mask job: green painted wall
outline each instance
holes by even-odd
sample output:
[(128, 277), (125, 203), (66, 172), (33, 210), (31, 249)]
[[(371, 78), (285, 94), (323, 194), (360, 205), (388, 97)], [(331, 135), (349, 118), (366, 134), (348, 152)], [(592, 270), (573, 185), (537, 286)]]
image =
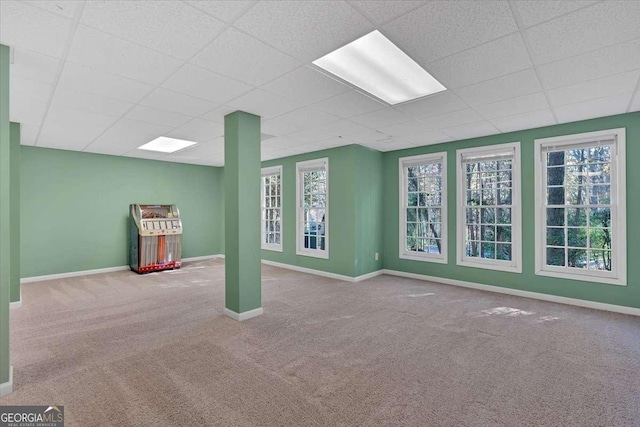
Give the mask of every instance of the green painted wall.
[(260, 146), (261, 142), (260, 131), (260, 117), (240, 111), (225, 116), (225, 165), (224, 170), (225, 178), (225, 218), (224, 222), (226, 255), (225, 264), (225, 307), (236, 313), (241, 313), (261, 307), (260, 219)]
[(20, 300), (20, 202), (20, 124), (16, 123), (10, 123), (10, 158), (11, 168), (10, 172), (11, 176), (10, 202), (11, 216), (10, 245), (11, 249), (10, 284), (10, 302), (16, 302)]
[[(640, 209), (640, 169), (636, 164), (640, 156), (640, 112), (522, 131), (384, 153), (384, 248), (384, 268), (413, 273), (429, 275), (573, 298), (634, 307), (640, 307), (640, 263), (634, 260), (640, 259), (640, 227), (635, 227), (634, 220)], [(534, 235), (534, 139), (601, 130), (626, 127), (627, 171), (627, 227), (628, 287), (618, 286), (538, 276), (534, 275)], [(455, 153), (457, 149), (510, 142), (521, 141), (522, 173), (523, 273), (519, 274), (456, 266), (456, 180)], [(399, 248), (398, 175), (398, 157), (445, 151), (448, 155), (448, 225), (449, 263), (445, 265), (400, 259), (398, 255)]]
[[(262, 167), (282, 165), (283, 179), (282, 183), (283, 201), (283, 252), (262, 250), (262, 258), (267, 260), (355, 277), (356, 271), (354, 256), (356, 244), (355, 233), (355, 202), (354, 161), (357, 150), (355, 146), (345, 146), (333, 149), (325, 150), (263, 162)], [(329, 159), (329, 228), (329, 259), (316, 258), (296, 255), (296, 162), (317, 159), (326, 157)]]
[[(355, 276), (363, 275), (383, 268), (382, 252), (383, 243), (383, 154), (375, 150), (355, 145), (355, 152), (354, 167), (353, 171), (355, 186), (355, 226), (356, 248), (355, 258), (356, 264)], [(379, 253), (378, 260), (375, 259), (375, 253)]]
[(27, 277), (128, 265), (128, 219), (130, 203), (175, 203), (180, 210), (184, 225), (183, 258), (220, 253), (220, 217), (223, 194), (221, 183), (222, 169), (218, 168), (22, 146), (21, 151), (21, 277)]
[(10, 374), (9, 339), (9, 318), (11, 270), (11, 209), (10, 205), (11, 199), (11, 163), (9, 110), (10, 106), (9, 93), (9, 70), (10, 66), (9, 53), (9, 47), (0, 44), (0, 384), (8, 382)]

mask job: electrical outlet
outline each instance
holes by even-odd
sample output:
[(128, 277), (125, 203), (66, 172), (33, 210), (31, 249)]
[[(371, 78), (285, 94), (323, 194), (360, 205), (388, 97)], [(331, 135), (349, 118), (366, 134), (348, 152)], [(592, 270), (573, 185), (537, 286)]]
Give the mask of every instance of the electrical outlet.
[(379, 254), (377, 251), (375, 254), (375, 260), (378, 261), (379, 259)]

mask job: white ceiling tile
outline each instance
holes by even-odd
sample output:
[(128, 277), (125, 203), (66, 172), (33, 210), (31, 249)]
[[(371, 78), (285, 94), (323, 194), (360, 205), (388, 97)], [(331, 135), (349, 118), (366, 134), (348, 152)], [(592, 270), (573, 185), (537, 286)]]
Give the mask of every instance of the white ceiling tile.
[(551, 111), (547, 109), (531, 112), (493, 119), (490, 122), (502, 132), (511, 132), (520, 130), (529, 129), (552, 125), (556, 124), (555, 120)]
[(192, 117), (177, 113), (153, 108), (141, 105), (137, 105), (126, 114), (125, 118), (149, 123), (163, 125), (170, 127), (175, 127), (180, 126), (192, 119)]
[(445, 86), (450, 89), (458, 88), (530, 68), (532, 65), (520, 33), (516, 33), (463, 52), (445, 58), (428, 65), (427, 70)]
[(152, 91), (153, 86), (139, 82), (116, 75), (107, 73), (66, 61), (57, 87), (62, 87), (81, 91), (97, 95), (121, 100), (136, 103)]
[(625, 113), (634, 93), (626, 93), (609, 97), (592, 100), (574, 104), (566, 105), (555, 108), (556, 115), (560, 123), (570, 122)]
[(90, 1), (86, 3), (81, 22), (87, 25), (113, 35), (181, 59), (189, 59), (221, 32), (224, 26), (222, 22), (187, 5), (180, 1), (150, 1), (139, 0), (135, 1)]
[(316, 108), (343, 118), (346, 118), (385, 108), (386, 105), (355, 90), (350, 91), (324, 100), (314, 104)]
[(20, 1), (12, 1), (2, 0), (0, 4), (0, 43), (7, 45), (34, 51), (55, 57), (61, 56), (69, 31), (71, 20), (44, 10), (32, 7)]
[(640, 91), (638, 92), (637, 92), (633, 101), (630, 107), (629, 111), (636, 111), (640, 110)]
[(15, 77), (10, 82), (10, 121), (37, 126), (41, 124), (47, 109), (49, 99), (52, 89), (52, 84), (41, 83), (19, 77)]
[(226, 104), (214, 109), (204, 114), (199, 117), (205, 120), (211, 121), (219, 123), (224, 123), (224, 119), (226, 115), (231, 114), (239, 109), (229, 106), (231, 105)]
[(281, 136), (290, 134), (301, 130), (303, 128), (301, 126), (288, 123), (278, 119), (269, 119), (261, 122), (261, 131), (264, 133), (276, 136)]
[(229, 76), (251, 85), (261, 85), (293, 70), (301, 65), (299, 61), (267, 45), (260, 41), (233, 28), (229, 28), (218, 37), (190, 62), (223, 75)]
[(367, 0), (354, 0), (349, 2), (352, 6), (362, 13), (366, 17), (378, 27), (413, 10), (425, 4), (425, 1), (411, 1), (407, 0), (399, 1), (381, 1), (377, 0), (373, 1)]
[(215, 108), (218, 104), (201, 99), (168, 90), (159, 87), (139, 103), (143, 105), (188, 116), (199, 116)]
[(218, 123), (196, 118), (166, 134), (168, 137), (181, 139), (198, 142), (210, 140), (224, 135), (224, 126), (222, 123)]
[(220, 138), (208, 142), (200, 143), (194, 146), (192, 146), (178, 152), (170, 154), (166, 157), (166, 160), (170, 160), (178, 158), (197, 160), (211, 160), (222, 157), (223, 161), (224, 153), (224, 141)]
[(10, 78), (21, 78), (48, 84), (52, 84), (55, 80), (58, 63), (58, 59), (50, 56), (18, 48), (15, 48), (13, 62), (10, 67)]
[(554, 89), (547, 92), (550, 101), (554, 106), (558, 106), (577, 103), (585, 101), (634, 91), (640, 77), (640, 70), (636, 70), (630, 72), (585, 82), (570, 86)]
[(440, 132), (431, 132), (415, 137), (410, 140), (415, 146), (431, 145), (445, 142), (449, 142), (453, 140), (451, 137)]
[(256, 1), (226, 0), (218, 0), (214, 1), (206, 0), (188, 0), (186, 3), (216, 18), (228, 23), (232, 21), (247, 10), (252, 5), (256, 3)]
[(508, 3), (504, 1), (433, 1), (385, 25), (382, 29), (382, 33), (423, 66), (444, 57), (501, 37), (517, 31), (517, 25)]
[[(410, 136), (423, 134), (433, 132), (433, 128), (431, 128), (426, 124), (421, 121), (413, 120), (414, 121), (405, 122), (398, 124), (387, 126), (377, 128), (378, 131), (385, 135), (389, 137), (398, 138)], [(475, 121), (482, 120), (481, 118)]]
[(85, 2), (81, 0), (57, 0), (53, 1), (49, 0), (20, 0), (24, 3), (37, 8), (62, 16), (69, 18), (73, 18), (76, 8), (80, 4)]
[(543, 89), (533, 68), (500, 77), (480, 83), (456, 89), (455, 92), (459, 97), (470, 105), (475, 106), (539, 92)]
[(471, 123), (482, 121), (483, 117), (479, 113), (472, 109), (466, 109), (430, 117), (423, 119), (422, 122), (432, 129), (441, 129)]
[(286, 113), (277, 117), (278, 120), (287, 123), (304, 128), (307, 128), (319, 126), (338, 120), (338, 117), (324, 112), (313, 107), (305, 107)]
[(133, 79), (145, 83), (158, 84), (164, 80), (182, 65), (182, 61), (169, 56), (115, 37), (83, 25), (79, 25), (76, 32), (68, 57), (69, 61)]
[(486, 118), (491, 119), (539, 110), (550, 108), (544, 94), (540, 92), (539, 93), (523, 96), (476, 107), (476, 110)]
[(266, 118), (270, 118), (276, 116), (301, 108), (303, 105), (300, 103), (260, 89), (255, 89), (228, 103), (227, 106), (234, 110), (240, 110)]
[(443, 133), (457, 140), (472, 138), (475, 138), (488, 135), (498, 134), (499, 132), (493, 125), (488, 122), (485, 121), (443, 129), (442, 130)]
[[(114, 155), (123, 155), (147, 143), (154, 138), (147, 135), (135, 133), (118, 129), (111, 128), (95, 140), (88, 146), (83, 151), (95, 153)], [(154, 153), (152, 157), (146, 158), (160, 158), (164, 153)]]
[(135, 149), (130, 151), (122, 155), (127, 157), (143, 159), (152, 160), (163, 160), (168, 155), (165, 153), (156, 152), (145, 150), (139, 150)]
[(168, 79), (163, 85), (165, 88), (220, 104), (224, 103), (245, 93), (252, 89), (249, 85), (201, 68), (188, 63)]
[(423, 118), (468, 108), (468, 105), (464, 102), (451, 91), (444, 91), (418, 100), (405, 103), (395, 106), (396, 109), (414, 118)]
[(516, 10), (520, 17), (524, 27), (529, 27), (560, 16), (595, 3), (597, 1), (565, 0), (512, 0), (511, 4)]
[(261, 147), (266, 150), (273, 151), (278, 151), (283, 149), (287, 149), (292, 146), (299, 144), (292, 139), (287, 137), (275, 137), (262, 142)]
[(350, 135), (348, 137), (350, 143), (360, 144), (364, 144), (372, 142), (388, 141), (390, 138), (390, 136), (380, 131), (369, 129), (369, 130)]
[(172, 127), (122, 118), (115, 123), (110, 129), (110, 131), (117, 132), (122, 132), (146, 138), (146, 143), (160, 136), (165, 135), (172, 130)]
[(298, 69), (261, 87), (270, 92), (307, 104), (312, 104), (328, 98), (351, 90), (350, 87), (334, 79), (327, 76), (316, 69), (309, 66)]
[(565, 86), (612, 75), (631, 70), (640, 69), (640, 39), (639, 39), (569, 58), (539, 67), (540, 79), (545, 88), (550, 89)]
[(334, 148), (352, 144), (348, 139), (349, 138), (331, 137), (326, 139), (302, 146), (300, 153), (309, 152), (322, 150)]
[(122, 116), (135, 105), (128, 102), (70, 89), (66, 87), (58, 87), (55, 92), (52, 102), (52, 108), (62, 107), (89, 112), (114, 116)]
[(50, 109), (44, 122), (40, 136), (37, 142), (38, 146), (64, 149), (71, 150), (81, 150), (88, 145), (117, 121), (117, 117), (101, 114), (91, 113), (84, 111), (59, 107)]
[(307, 143), (313, 143), (325, 139), (335, 137), (342, 137), (346, 138), (350, 135), (368, 131), (368, 129), (354, 123), (344, 120), (339, 120), (334, 122), (287, 135), (286, 137)]
[(640, 2), (634, 1), (605, 1), (526, 30), (533, 59), (538, 65), (562, 59), (640, 37), (640, 26), (637, 22), (640, 18)]
[(39, 126), (35, 125), (25, 125), (21, 123), (20, 132), (20, 144), (23, 145), (31, 146), (35, 145), (38, 132), (39, 132)]
[(336, 49), (376, 29), (364, 17), (348, 4), (342, 1), (264, 1), (258, 3), (234, 23), (235, 27), (276, 48), (304, 62), (315, 60)]
[(350, 118), (349, 120), (366, 127), (373, 129), (377, 129), (397, 124), (413, 121), (412, 118), (392, 108), (388, 107), (383, 109), (374, 111)]

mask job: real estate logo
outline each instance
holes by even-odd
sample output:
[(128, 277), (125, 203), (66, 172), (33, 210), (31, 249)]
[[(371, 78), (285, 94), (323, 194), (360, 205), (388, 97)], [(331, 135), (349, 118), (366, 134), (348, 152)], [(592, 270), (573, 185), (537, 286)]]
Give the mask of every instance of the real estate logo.
[(64, 406), (0, 406), (0, 427), (64, 427)]

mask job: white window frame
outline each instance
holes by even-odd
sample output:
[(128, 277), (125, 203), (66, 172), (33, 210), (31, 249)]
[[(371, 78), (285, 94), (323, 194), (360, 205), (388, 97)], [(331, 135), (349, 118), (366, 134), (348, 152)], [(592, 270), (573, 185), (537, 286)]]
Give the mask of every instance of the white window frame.
[[(536, 224), (535, 245), (535, 271), (536, 275), (583, 281), (596, 282), (604, 284), (627, 286), (626, 201), (626, 128), (618, 128), (606, 130), (548, 138), (534, 140), (535, 150), (535, 217)], [(545, 157), (542, 151), (550, 146), (561, 148), (567, 146), (592, 142), (596, 143), (600, 140), (610, 139), (615, 138), (611, 164), (611, 181), (612, 251), (612, 257), (614, 268), (610, 271), (579, 270), (571, 271), (566, 267), (546, 266), (546, 182), (547, 178)]]
[[(522, 256), (521, 183), (521, 165), (520, 142), (514, 142), (456, 150), (457, 186), (457, 252), (457, 265), (469, 267), (503, 271), (517, 273), (522, 273)], [(462, 158), (472, 155), (489, 157), (504, 153), (509, 150), (513, 150), (512, 171), (512, 203), (511, 222), (512, 232), (511, 236), (512, 254), (511, 261), (480, 258), (466, 256), (465, 234), (466, 230), (466, 171)]]
[[(282, 196), (283, 192), (282, 165), (270, 167), (261, 169), (261, 245), (261, 249), (266, 250), (281, 252), (283, 251), (283, 215)], [(277, 196), (280, 200), (279, 206), (280, 212), (280, 243), (278, 244), (266, 243), (265, 234), (266, 233), (265, 226), (265, 213), (267, 208), (265, 205), (265, 177), (272, 176), (275, 175), (280, 175), (280, 192)]]
[[(325, 259), (329, 259), (329, 201), (330, 197), (329, 174), (329, 158), (320, 158), (296, 163), (296, 254), (298, 255)], [(325, 249), (316, 249), (304, 248), (304, 212), (303, 197), (302, 193), (304, 184), (302, 175), (304, 171), (311, 169), (324, 169), (326, 172), (326, 195), (325, 218), (324, 224), (325, 230), (324, 239)]]
[[(438, 152), (429, 154), (399, 158), (399, 258), (403, 259), (448, 264), (448, 247), (447, 243), (448, 239), (447, 216), (447, 152)], [(431, 163), (441, 163), (442, 167), (441, 178), (442, 185), (441, 204), (441, 254), (435, 254), (424, 252), (406, 251), (406, 237), (407, 223), (406, 219), (407, 177), (407, 171), (408, 167)]]

